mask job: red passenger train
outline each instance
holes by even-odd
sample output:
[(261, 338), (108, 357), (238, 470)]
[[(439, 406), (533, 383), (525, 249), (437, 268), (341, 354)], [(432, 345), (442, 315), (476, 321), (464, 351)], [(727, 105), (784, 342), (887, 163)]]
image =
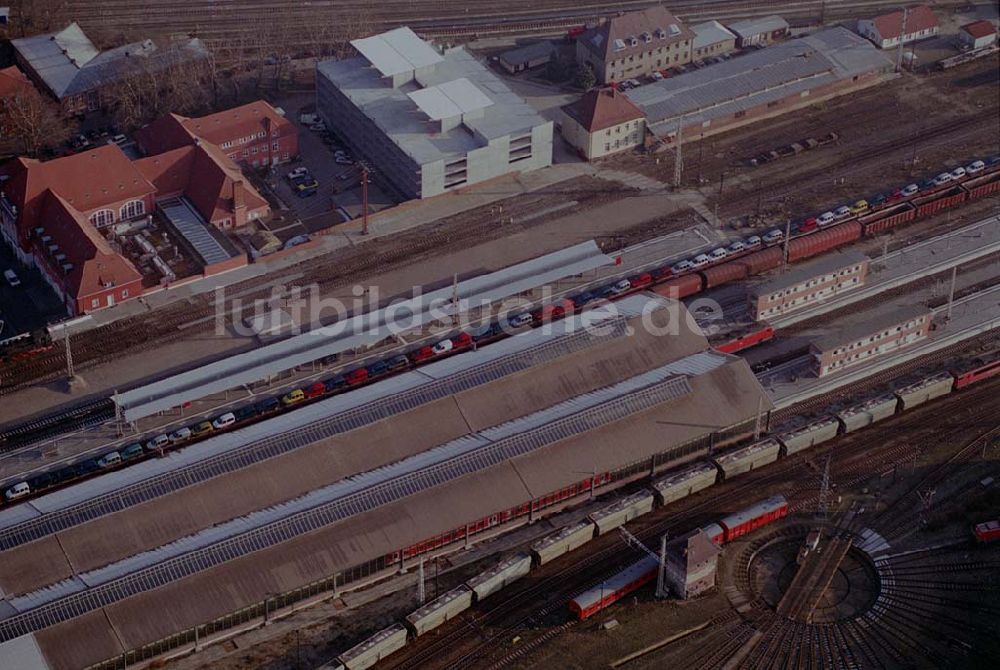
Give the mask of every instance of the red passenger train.
[(728, 516), (716, 523), (702, 528), (716, 544), (721, 545), (732, 541), (776, 520), (788, 515), (788, 502), (783, 496), (777, 495), (766, 499), (746, 509)]

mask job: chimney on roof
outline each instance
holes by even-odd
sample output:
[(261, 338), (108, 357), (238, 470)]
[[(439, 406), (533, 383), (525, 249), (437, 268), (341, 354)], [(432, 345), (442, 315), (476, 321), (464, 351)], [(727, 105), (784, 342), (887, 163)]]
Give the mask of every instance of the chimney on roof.
[(245, 200), (245, 188), (242, 180), (235, 180), (233, 183), (233, 207), (234, 213), (238, 213), (246, 207)]

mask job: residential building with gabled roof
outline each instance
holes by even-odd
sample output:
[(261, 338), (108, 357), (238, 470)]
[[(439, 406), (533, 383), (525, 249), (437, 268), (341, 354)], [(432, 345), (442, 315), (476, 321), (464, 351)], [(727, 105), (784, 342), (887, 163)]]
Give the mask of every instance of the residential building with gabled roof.
[(899, 46), (901, 37), (904, 44), (910, 42), (928, 38), (938, 34), (940, 30), (940, 25), (937, 17), (933, 10), (927, 5), (917, 5), (906, 9), (905, 16), (903, 9), (878, 16), (872, 19), (863, 19), (858, 22), (858, 30), (861, 35), (869, 39), (879, 48), (886, 49)]
[(614, 88), (593, 89), (577, 101), (561, 108), (564, 116), (560, 130), (564, 138), (587, 160), (592, 160), (641, 145), (645, 136), (645, 116), (642, 110)]
[(619, 14), (608, 18), (595, 27), (584, 32), (577, 40), (576, 55), (579, 64), (592, 70), (599, 83), (619, 82), (668, 68), (686, 64), (692, 61), (692, 45), (696, 34), (664, 7), (658, 5), (642, 10)]

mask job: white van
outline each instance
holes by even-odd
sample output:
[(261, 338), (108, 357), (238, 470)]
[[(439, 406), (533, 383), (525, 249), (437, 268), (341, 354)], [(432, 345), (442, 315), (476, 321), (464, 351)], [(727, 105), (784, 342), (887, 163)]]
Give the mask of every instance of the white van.
[(534, 320), (530, 313), (522, 313), (510, 318), (509, 322), (510, 326), (516, 328), (526, 326), (530, 324)]
[(21, 282), (14, 271), (10, 269), (6, 269), (3, 274), (6, 281), (11, 287), (15, 287), (19, 286)]
[(168, 438), (171, 443), (178, 443), (189, 439), (192, 433), (191, 429), (187, 427), (182, 427), (170, 434)]
[(6, 500), (11, 501), (22, 497), (30, 493), (30, 488), (27, 482), (19, 482), (7, 490), (4, 495)]
[(145, 448), (150, 451), (154, 451), (166, 447), (170, 441), (166, 434), (160, 434), (146, 442)]
[(215, 419), (212, 423), (214, 429), (218, 430), (227, 428), (235, 423), (236, 419), (234, 413), (225, 413)]
[(102, 468), (109, 468), (121, 464), (122, 460), (120, 453), (116, 451), (112, 451), (101, 457), (97, 462), (98, 466)]

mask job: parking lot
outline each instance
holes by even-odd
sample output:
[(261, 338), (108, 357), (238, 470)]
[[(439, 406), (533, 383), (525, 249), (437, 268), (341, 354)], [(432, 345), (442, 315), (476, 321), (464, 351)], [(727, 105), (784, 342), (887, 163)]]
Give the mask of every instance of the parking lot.
[(20, 286), (13, 287), (4, 279), (0, 277), (0, 321), (3, 321), (3, 327), (0, 331), (0, 340), (2, 340), (43, 327), (48, 323), (65, 317), (66, 313), (61, 302), (48, 284), (43, 281), (36, 270), (30, 270), (18, 263), (13, 253), (4, 244), (0, 243), (0, 275), (4, 270), (12, 269), (20, 281)]
[[(361, 215), (361, 171), (355, 164), (338, 164), (335, 159), (335, 151), (347, 149), (328, 139), (324, 143), (324, 133), (311, 130), (300, 122), (302, 112), (312, 113), (315, 107), (307, 102), (308, 98), (299, 97), (295, 100), (280, 101), (289, 118), (299, 129), (300, 161), (278, 166), (268, 182), (276, 196), (288, 207), (283, 220), (277, 220), (268, 225), (269, 229), (283, 241), (327, 227), (344, 218), (332, 216), (339, 209), (346, 211), (350, 219)], [(319, 184), (313, 195), (301, 198), (287, 178), (288, 172), (303, 166)], [(396, 204), (371, 182), (369, 188), (370, 213)]]

